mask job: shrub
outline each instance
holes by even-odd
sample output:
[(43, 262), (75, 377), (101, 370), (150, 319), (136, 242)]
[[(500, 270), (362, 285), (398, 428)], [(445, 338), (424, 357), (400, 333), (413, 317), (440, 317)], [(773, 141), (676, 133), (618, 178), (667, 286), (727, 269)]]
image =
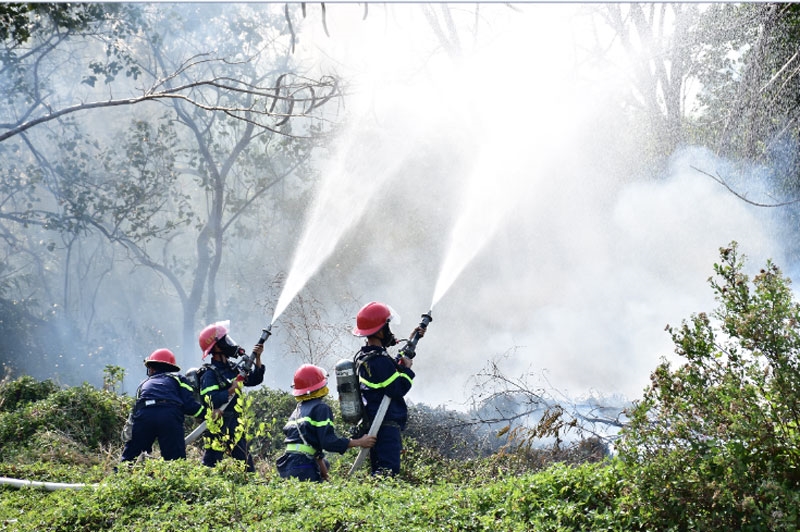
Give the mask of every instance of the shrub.
[[(39, 400), (33, 401), (10, 412), (0, 413), (0, 459), (8, 459), (8, 455), (30, 448), (46, 456), (51, 450), (48, 446), (64, 446), (68, 439), (87, 452), (96, 452), (102, 448), (119, 444), (121, 428), (129, 412), (131, 399), (109, 392), (96, 389), (85, 382), (83, 385), (56, 391)], [(58, 452), (50, 454), (58, 456)]]
[(618, 448), (636, 489), (631, 500), (646, 512), (651, 528), (667, 530), (679, 524), (687, 529), (726, 530), (796, 529), (797, 507), (781, 505), (795, 502), (800, 482), (800, 440), (798, 429), (800, 414), (800, 308), (792, 299), (789, 281), (771, 261), (751, 280), (742, 272), (744, 263), (734, 243), (721, 250), (721, 263), (713, 265), (716, 276), (709, 280), (719, 306), (712, 315), (696, 314), (678, 328), (668, 327), (683, 365), (673, 369), (667, 361), (662, 362), (651, 376), (652, 384), (632, 411), (630, 425), (622, 433)]
[(58, 386), (49, 379), (44, 381), (38, 382), (33, 377), (25, 375), (14, 380), (4, 379), (0, 384), (0, 412), (11, 412), (27, 404), (46, 398), (58, 390)]

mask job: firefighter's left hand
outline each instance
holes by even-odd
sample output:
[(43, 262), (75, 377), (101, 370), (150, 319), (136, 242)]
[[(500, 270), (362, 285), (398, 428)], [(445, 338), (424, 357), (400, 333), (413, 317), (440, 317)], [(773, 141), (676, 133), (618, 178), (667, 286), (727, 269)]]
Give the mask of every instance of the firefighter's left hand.
[(426, 328), (420, 327), (418, 326), (413, 330), (409, 336), (409, 340), (413, 339), (414, 335), (418, 334), (420, 338), (424, 337), (426, 330)]
[(259, 361), (264, 348), (263, 344), (256, 344), (253, 348), (252, 352), (255, 354), (255, 359), (257, 363)]

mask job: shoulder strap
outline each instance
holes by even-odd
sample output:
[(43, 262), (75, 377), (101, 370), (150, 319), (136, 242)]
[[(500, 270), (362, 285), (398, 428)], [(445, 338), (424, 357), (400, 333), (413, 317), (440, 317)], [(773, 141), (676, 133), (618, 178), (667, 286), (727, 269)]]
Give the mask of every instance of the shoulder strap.
[[(360, 350), (354, 355), (354, 360), (356, 375), (359, 375), (361, 367), (366, 365), (366, 363), (375, 358), (381, 356), (389, 356), (388, 352), (384, 349), (380, 350), (372, 350), (365, 354)], [(370, 374), (369, 366), (366, 366), (366, 370), (368, 375)]]
[(217, 384), (222, 385), (228, 382), (226, 378), (222, 374), (220, 368), (210, 363), (206, 363), (201, 366), (207, 369), (205, 370), (211, 370), (214, 374), (217, 381)]

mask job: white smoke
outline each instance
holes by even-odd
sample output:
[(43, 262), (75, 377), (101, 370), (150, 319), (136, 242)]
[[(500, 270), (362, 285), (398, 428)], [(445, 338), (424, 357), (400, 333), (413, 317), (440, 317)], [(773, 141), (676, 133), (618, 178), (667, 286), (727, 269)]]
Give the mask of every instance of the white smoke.
[[(529, 372), (546, 374), (550, 385), (576, 396), (594, 390), (637, 398), (661, 357), (670, 357), (673, 350), (665, 325), (677, 325), (693, 313), (712, 309), (714, 300), (707, 282), (720, 247), (736, 239), (755, 269), (770, 258), (781, 264), (781, 251), (769, 212), (746, 205), (696, 168), (714, 172), (725, 164), (697, 147), (676, 152), (666, 172), (646, 167), (641, 151), (647, 140), (614, 119), (624, 72), (601, 72), (577, 60), (584, 19), (573, 17), (576, 5), (480, 5), (478, 17), (466, 5), (450, 6), (460, 27), (460, 55), (449, 57), (420, 12), (441, 7), (399, 4), (373, 10), (364, 21), (340, 5), (328, 12), (329, 39), (311, 20), (300, 53), (323, 69), (334, 66), (353, 81), (348, 112), (382, 131), (383, 149), (369, 152), (376, 175), (387, 179), (384, 189), (358, 199), (371, 205), (321, 267), (327, 280), (343, 283), (362, 301), (385, 300), (404, 315), (398, 336), (405, 336), (434, 299), (433, 322), (419, 347), (415, 367), (418, 373), (412, 400), (456, 407), (470, 396), (469, 377), (482, 370), (487, 360), (512, 350), (515, 354), (501, 365), (513, 377)], [(392, 150), (390, 131), (404, 150)], [(351, 176), (355, 183), (368, 178), (361, 173)], [(476, 20), (481, 31), (468, 32)]]

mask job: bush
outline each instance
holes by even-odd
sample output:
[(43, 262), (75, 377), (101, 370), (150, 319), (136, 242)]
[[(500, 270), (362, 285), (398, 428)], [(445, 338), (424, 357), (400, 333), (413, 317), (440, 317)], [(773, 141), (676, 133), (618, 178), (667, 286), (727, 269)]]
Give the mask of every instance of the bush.
[(57, 391), (59, 387), (49, 379), (44, 381), (38, 382), (32, 377), (26, 375), (14, 380), (4, 379), (0, 384), (0, 413), (5, 412), (11, 412), (27, 404), (44, 399)]
[(58, 448), (69, 447), (89, 453), (97, 453), (101, 448), (120, 445), (120, 431), (130, 410), (131, 399), (111, 392), (99, 390), (85, 383), (80, 386), (58, 390), (41, 399), (29, 402), (13, 411), (0, 413), (0, 459), (5, 460), (11, 455), (29, 449), (43, 456), (60, 456)]
[(800, 435), (797, 428), (800, 417), (800, 306), (792, 300), (790, 282), (771, 261), (749, 283), (735, 242), (721, 250), (721, 262), (714, 265), (716, 276), (709, 280), (719, 306), (712, 315), (695, 314), (679, 328), (668, 327), (683, 364), (675, 370), (664, 360), (652, 374), (650, 386), (632, 411), (630, 425), (622, 433), (618, 445), (620, 457), (627, 465), (635, 491), (631, 500), (648, 515), (648, 527), (664, 530), (679, 528), (713, 530), (795, 530), (797, 526), (796, 494), (800, 484)]

